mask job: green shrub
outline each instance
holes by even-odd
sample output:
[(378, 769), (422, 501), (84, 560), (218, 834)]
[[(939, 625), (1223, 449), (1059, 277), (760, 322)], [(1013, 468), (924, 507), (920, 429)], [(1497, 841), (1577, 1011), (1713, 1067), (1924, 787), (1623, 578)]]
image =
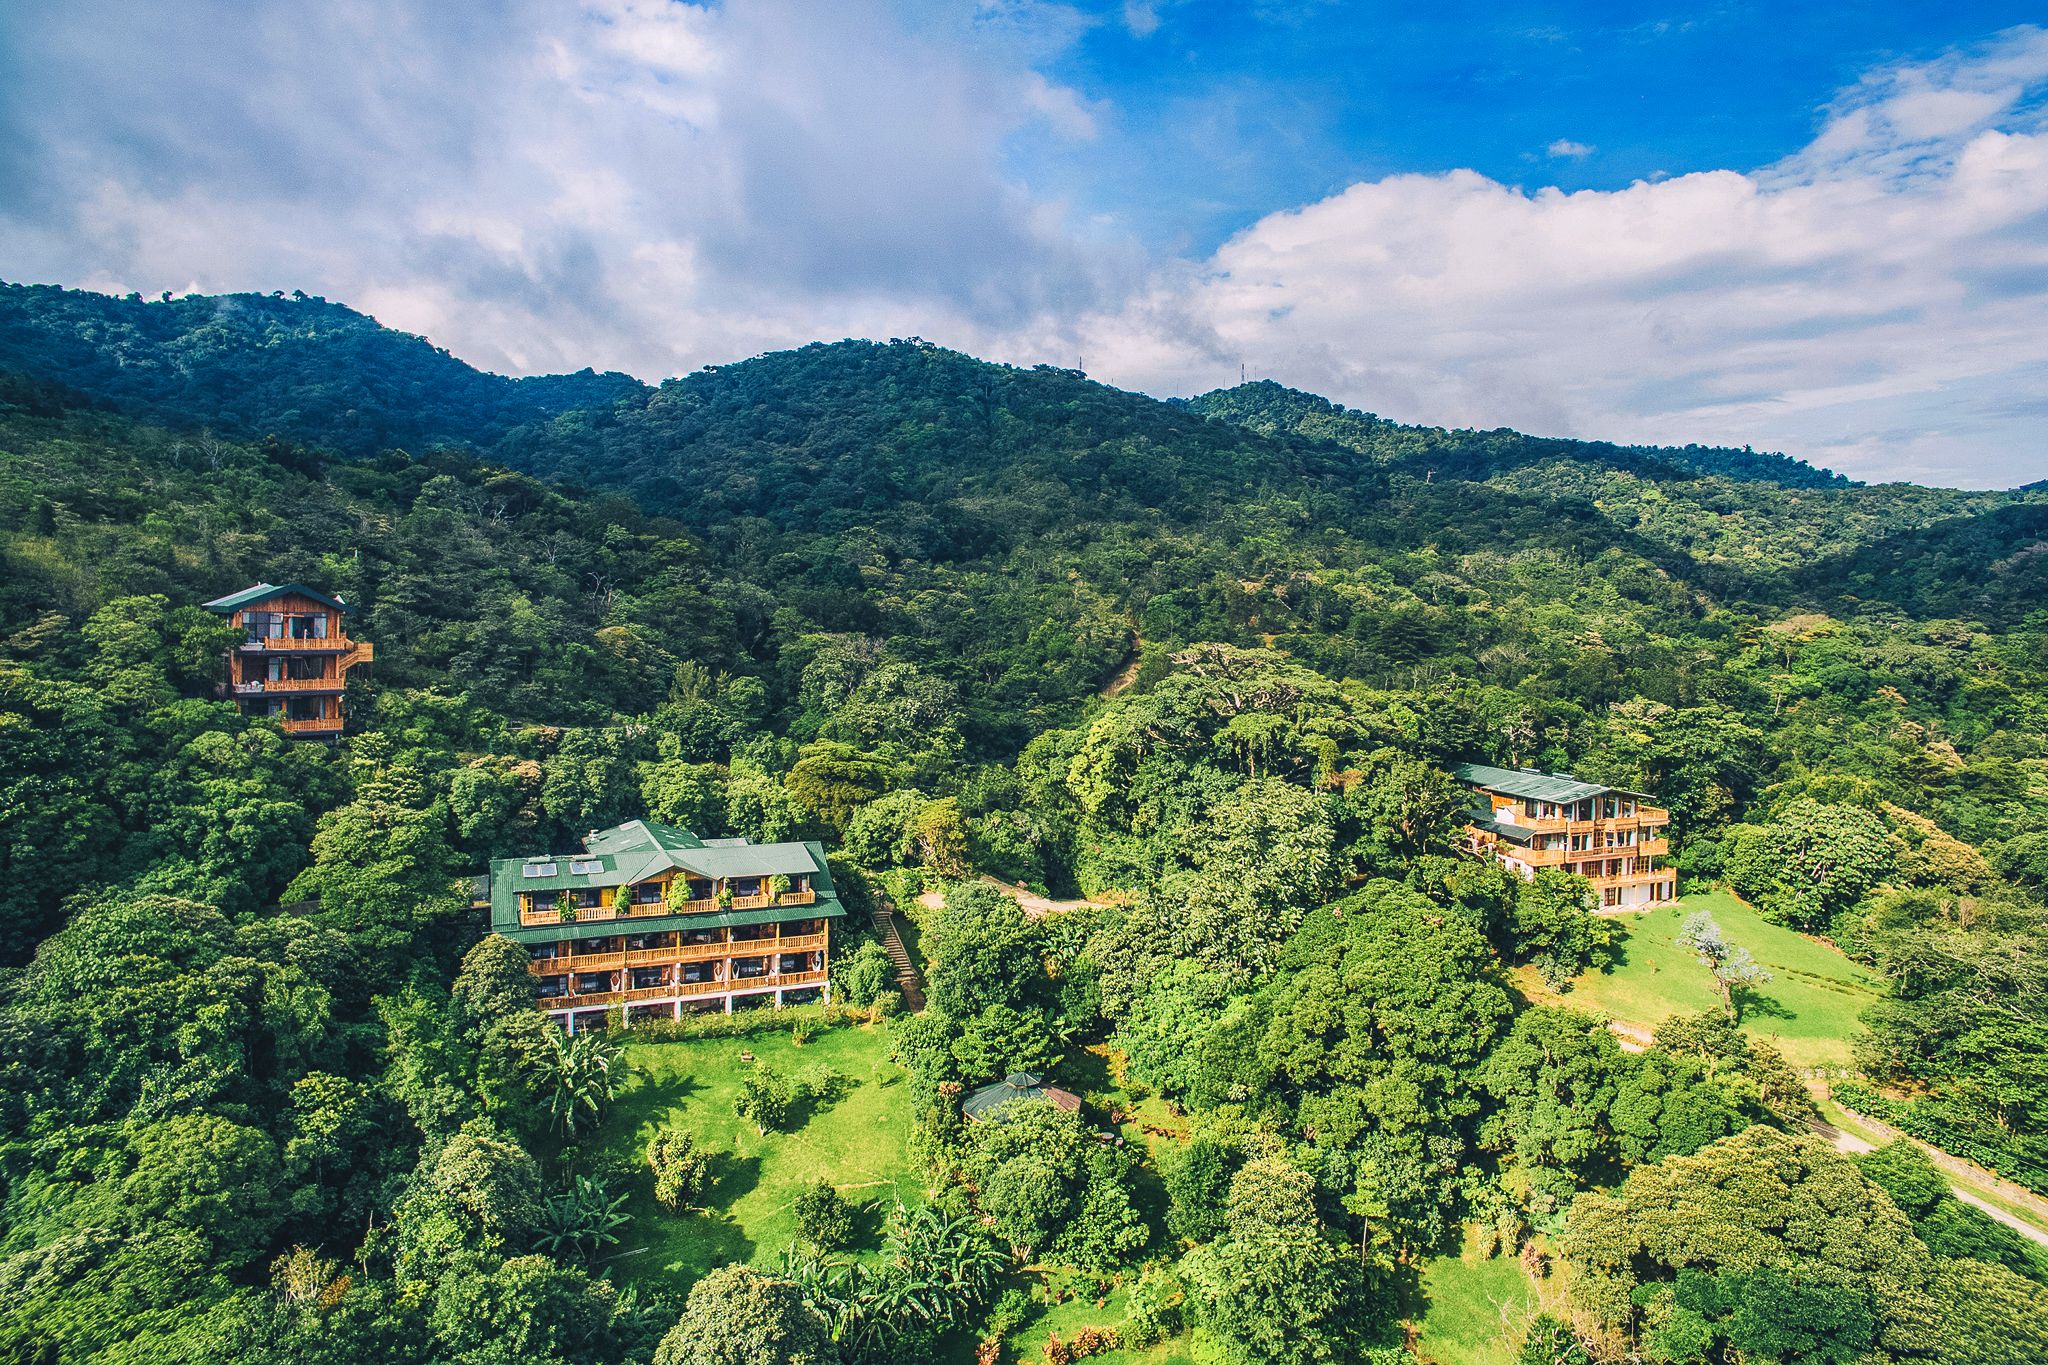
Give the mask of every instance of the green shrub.
[(671, 1127), (660, 1130), (649, 1143), (647, 1158), (655, 1177), (655, 1198), (666, 1209), (677, 1211), (693, 1205), (702, 1193), (707, 1179), (711, 1153), (696, 1148), (694, 1136), (686, 1130)]
[(830, 1183), (820, 1182), (799, 1192), (794, 1201), (793, 1208), (800, 1237), (823, 1250), (840, 1250), (851, 1244), (855, 1231), (855, 1210)]

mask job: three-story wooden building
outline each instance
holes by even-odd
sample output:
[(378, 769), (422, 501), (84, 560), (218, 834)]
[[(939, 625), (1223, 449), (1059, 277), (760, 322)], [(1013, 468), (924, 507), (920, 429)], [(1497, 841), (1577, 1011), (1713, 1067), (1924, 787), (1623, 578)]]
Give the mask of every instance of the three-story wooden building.
[(289, 735), (304, 738), (332, 738), (342, 733), (343, 699), (349, 672), (372, 663), (374, 647), (347, 635), (346, 620), (352, 609), (340, 599), (299, 584), (258, 584), (203, 604), (208, 609), (224, 615), (244, 634), (230, 654), (227, 691), (245, 714), (274, 716)]
[(478, 891), (489, 907), (492, 930), (527, 947), (542, 1009), (573, 1031), (604, 1024), (615, 1009), (630, 1019), (681, 1017), (686, 1011), (733, 1010), (735, 1000), (790, 1004), (829, 999), (829, 921), (843, 915), (821, 845), (815, 842), (755, 844), (739, 838), (708, 839), (646, 819), (588, 834), (584, 853), (495, 860)]
[(1452, 774), (1475, 794), (1475, 812), (1465, 828), (1468, 849), (1476, 854), (1493, 857), (1525, 880), (1551, 866), (1586, 877), (1600, 894), (1602, 906), (1609, 909), (1646, 908), (1675, 898), (1676, 872), (1659, 861), (1669, 856), (1669, 811), (1651, 804), (1645, 794), (1581, 781), (1570, 776), (1463, 763)]

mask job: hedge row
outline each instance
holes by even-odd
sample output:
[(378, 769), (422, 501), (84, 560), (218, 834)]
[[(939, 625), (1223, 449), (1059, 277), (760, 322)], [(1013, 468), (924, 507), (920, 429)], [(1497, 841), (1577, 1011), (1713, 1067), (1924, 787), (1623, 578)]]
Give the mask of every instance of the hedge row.
[(1942, 1121), (1927, 1105), (1895, 1101), (1857, 1084), (1835, 1085), (1832, 1096), (1844, 1106), (1876, 1118), (1947, 1153), (1972, 1162), (2038, 1193), (2048, 1194), (2048, 1168), (2010, 1143), (1988, 1140), (1961, 1131)]

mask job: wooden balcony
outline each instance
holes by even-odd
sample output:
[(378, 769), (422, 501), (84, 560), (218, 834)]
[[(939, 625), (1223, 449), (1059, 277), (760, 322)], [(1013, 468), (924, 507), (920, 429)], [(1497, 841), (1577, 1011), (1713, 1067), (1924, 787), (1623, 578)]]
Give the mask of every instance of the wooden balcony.
[(1675, 870), (1668, 868), (1660, 868), (1652, 871), (1587, 878), (1598, 888), (1616, 887), (1666, 882), (1671, 881), (1676, 875)]
[(1669, 811), (1652, 808), (1641, 808), (1636, 815), (1575, 820), (1558, 817), (1542, 818), (1532, 821), (1522, 814), (1499, 822), (1515, 828), (1540, 833), (1580, 833), (1604, 835), (1609, 830), (1632, 828), (1660, 828), (1670, 823)]
[(263, 636), (243, 639), (238, 650), (247, 653), (261, 653), (287, 651), (298, 652), (344, 652), (355, 648), (361, 643), (344, 636), (312, 637)]
[(706, 996), (779, 989), (793, 989), (827, 984), (826, 971), (773, 974), (739, 980), (690, 983), (588, 994), (555, 996), (539, 1001), (540, 1007), (548, 1011), (578, 1010)]
[(805, 905), (815, 903), (816, 893), (810, 890), (784, 892), (779, 895), (768, 893), (734, 897), (730, 908), (739, 909), (766, 908), (772, 906), (784, 906)]
[(1543, 849), (1524, 847), (1504, 842), (1496, 843), (1495, 851), (1506, 857), (1513, 857), (1530, 866), (1541, 868), (1616, 858), (1666, 856), (1669, 851), (1669, 840), (1660, 838), (1642, 841), (1632, 846), (1601, 847), (1582, 849)]
[(553, 958), (535, 958), (529, 969), (536, 975), (550, 975), (568, 972), (584, 972), (618, 970), (628, 965), (626, 953), (621, 950), (607, 953), (575, 953), (559, 955)]
[(235, 683), (232, 688), (237, 697), (277, 695), (286, 693), (337, 692), (345, 690), (345, 683), (340, 677), (264, 679)]
[(339, 735), (343, 728), (343, 721), (339, 716), (326, 718), (293, 719), (288, 717), (279, 717), (284, 732), (290, 735)]
[(573, 918), (564, 919), (559, 908), (550, 903), (543, 908), (522, 908), (520, 916), (521, 927), (542, 927), (552, 925), (575, 924), (609, 921), (618, 917), (618, 911), (608, 904), (590, 907), (577, 907), (572, 910)]
[(727, 941), (600, 953), (579, 953), (534, 959), (529, 969), (537, 976), (573, 972), (600, 971), (716, 960), (732, 957), (757, 958), (783, 953), (825, 950), (828, 945), (828, 932), (751, 940)]

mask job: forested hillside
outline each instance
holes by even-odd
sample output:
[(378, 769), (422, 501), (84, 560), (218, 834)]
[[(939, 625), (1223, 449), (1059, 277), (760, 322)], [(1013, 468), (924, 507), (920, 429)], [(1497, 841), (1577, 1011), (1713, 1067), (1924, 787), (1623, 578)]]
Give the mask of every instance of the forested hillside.
[[(1167, 405), (1059, 370), (995, 366), (919, 341), (816, 344), (648, 387), (618, 375), (506, 381), (318, 299), (143, 300), (10, 286), (0, 291), (0, 1300), (0, 1357), (33, 1361), (859, 1362), (1015, 1359), (1019, 1324), (1113, 1304), (1124, 1360), (1391, 1361), (1406, 1358), (1426, 1263), (1465, 1244), (1520, 1250), (1547, 1299), (1526, 1360), (2027, 1362), (2048, 1353), (2048, 1264), (2018, 1235), (1957, 1202), (1910, 1146), (1851, 1160), (1809, 1133), (1805, 1080), (1750, 1025), (1769, 1014), (1758, 979), (1630, 1052), (1596, 1018), (1532, 997), (1615, 963), (1623, 933), (1577, 878), (1522, 882), (1459, 851), (1458, 760), (1538, 767), (1652, 792), (1671, 808), (1685, 888), (1727, 887), (1774, 925), (1875, 974), (1845, 1086), (1910, 1130), (2048, 1189), (2048, 500), (1851, 483), (1782, 457), (1401, 428), (1265, 384)], [(681, 1275), (619, 1239), (629, 1197), (673, 1240), (727, 1248), (745, 1172), (608, 1125), (627, 1056), (601, 1034), (573, 1047), (539, 1021), (523, 956), (477, 922), (459, 877), (641, 814), (706, 833), (825, 840), (854, 916), (833, 944), (839, 1011), (801, 1024), (887, 1033), (916, 1187), (856, 1218), (814, 1196), (798, 1244), (749, 1246), (750, 1271)], [(228, 631), (197, 603), (263, 579), (342, 595), (377, 656), (339, 745), (296, 744), (214, 696)], [(1087, 1121), (1040, 1103), (1011, 1125), (963, 1124), (960, 1095), (1022, 1069), (1087, 1092)], [(865, 912), (881, 896), (916, 914), (929, 1002), (903, 1017)], [(803, 1104), (741, 1089), (761, 1142), (831, 1104), (823, 1076)], [(1094, 904), (1030, 918), (982, 877)]]

